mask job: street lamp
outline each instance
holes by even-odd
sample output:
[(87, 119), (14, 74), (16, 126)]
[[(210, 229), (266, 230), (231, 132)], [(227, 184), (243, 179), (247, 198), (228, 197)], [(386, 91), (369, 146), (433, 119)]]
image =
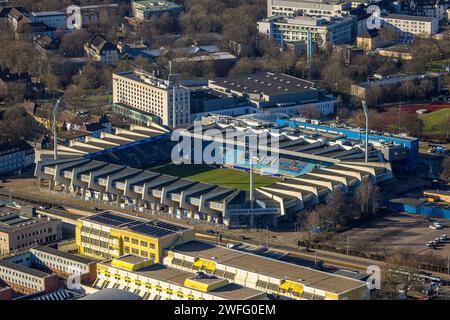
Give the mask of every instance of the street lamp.
[(54, 140), (54, 160), (57, 160), (58, 156), (57, 151), (57, 128), (57, 115), (60, 105), (60, 99), (58, 99), (55, 104), (53, 110), (53, 122)]
[(253, 190), (254, 186), (253, 177), (253, 160), (256, 160), (256, 163), (259, 163), (260, 161), (259, 157), (255, 156), (253, 156), (253, 151), (250, 151), (249, 153), (250, 171), (250, 205), (252, 210), (253, 208), (253, 203), (254, 197)]
[(366, 103), (363, 99), (362, 104), (366, 122), (365, 139), (365, 161), (367, 164), (368, 160), (368, 140), (369, 124), (368, 108)]

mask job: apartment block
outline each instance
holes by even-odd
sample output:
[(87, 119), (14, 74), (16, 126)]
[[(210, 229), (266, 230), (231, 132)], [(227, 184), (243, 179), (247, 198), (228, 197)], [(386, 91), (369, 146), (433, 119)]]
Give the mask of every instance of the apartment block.
[(44, 23), (50, 27), (58, 29), (66, 29), (67, 27), (67, 20), (66, 13), (62, 11), (42, 11), (40, 12), (32, 12), (30, 18), (32, 22), (39, 22)]
[(416, 37), (424, 37), (431, 36), (439, 32), (439, 20), (435, 18), (431, 17), (416, 16), (395, 14), (389, 14), (381, 17), (382, 25), (393, 30), (396, 34), (401, 42), (405, 43), (409, 43), (413, 41)]
[(258, 22), (258, 29), (260, 33), (265, 35), (269, 38), (273, 38), (277, 42), (281, 44), (296, 41), (307, 41), (308, 37), (308, 33), (311, 33), (313, 42), (315, 42), (322, 46), (337, 44), (353, 43), (356, 35), (356, 25), (355, 18), (350, 16), (340, 17), (324, 17), (302, 16), (297, 16), (292, 18), (288, 18), (273, 16)]
[(29, 166), (34, 163), (34, 150), (32, 146), (25, 141), (20, 140), (18, 141), (9, 141), (0, 143), (0, 175), (10, 173), (16, 172)]
[(146, 20), (154, 17), (158, 17), (166, 13), (174, 14), (179, 14), (183, 10), (183, 6), (174, 2), (169, 1), (165, 0), (140, 0), (136, 1), (132, 1), (131, 4), (133, 16), (139, 20)]
[(113, 73), (113, 104), (120, 106), (123, 109), (129, 109), (130, 112), (141, 113), (148, 116), (158, 123), (169, 126), (177, 127), (190, 124), (190, 89), (181, 85), (179, 75), (170, 75), (165, 79), (157, 75), (141, 71), (128, 71), (130, 72)]
[(267, 7), (268, 17), (275, 16), (293, 17), (298, 15), (323, 16), (338, 16), (351, 9), (352, 5), (351, 1), (333, 0), (267, 0)]

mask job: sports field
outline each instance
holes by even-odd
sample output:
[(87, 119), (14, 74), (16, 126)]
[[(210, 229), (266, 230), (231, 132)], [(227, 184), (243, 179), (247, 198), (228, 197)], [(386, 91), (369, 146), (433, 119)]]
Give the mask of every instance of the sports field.
[(420, 116), (424, 123), (424, 133), (435, 135), (442, 135), (446, 134), (446, 129), (449, 128), (445, 126), (444, 121), (450, 121), (450, 107), (445, 109), (437, 110), (430, 113), (427, 113)]
[[(239, 190), (249, 191), (249, 176), (246, 172), (225, 168), (218, 168), (205, 165), (182, 165), (169, 164), (148, 168), (151, 171), (169, 175), (177, 176), (183, 178), (190, 179), (195, 181), (214, 184), (230, 188), (241, 189)], [(272, 177), (254, 174), (254, 187), (257, 188), (267, 186), (279, 181), (279, 179)]]

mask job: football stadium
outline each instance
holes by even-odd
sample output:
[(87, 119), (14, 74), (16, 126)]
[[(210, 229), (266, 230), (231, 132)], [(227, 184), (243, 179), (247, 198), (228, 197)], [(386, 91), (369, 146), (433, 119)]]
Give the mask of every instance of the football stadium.
[[(368, 149), (368, 162), (365, 162), (365, 149), (361, 141), (327, 133), (312, 133), (291, 125), (278, 125), (275, 116), (254, 115), (250, 118), (245, 116), (236, 118), (207, 116), (202, 119), (200, 130), (197, 125), (177, 132), (179, 139), (173, 142), (173, 134), (168, 128), (155, 124), (145, 127), (131, 125), (129, 129), (116, 128), (114, 134), (102, 133), (100, 138), (86, 137), (84, 141), (71, 141), (69, 145), (57, 147), (59, 156), (55, 161), (52, 154), (42, 154), (38, 157), (35, 175), (39, 178), (41, 189), (83, 200), (133, 210), (151, 215), (164, 214), (184, 221), (189, 220), (229, 228), (277, 226), (282, 221), (294, 221), (302, 211), (323, 201), (338, 190), (351, 193), (364, 181), (375, 183), (393, 178), (391, 162), (386, 160), (383, 150), (371, 143)], [(211, 163), (200, 159), (205, 153), (218, 161)], [(183, 143), (187, 148), (179, 149)], [(402, 147), (392, 145), (388, 148)]]

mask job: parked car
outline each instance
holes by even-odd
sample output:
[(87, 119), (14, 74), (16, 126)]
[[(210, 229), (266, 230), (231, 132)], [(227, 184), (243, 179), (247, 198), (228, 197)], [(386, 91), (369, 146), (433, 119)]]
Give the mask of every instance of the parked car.
[(429, 247), (434, 247), (436, 245), (434, 241), (430, 241), (428, 242), (427, 242), (426, 246)]
[(445, 234), (441, 236), (440, 235), (440, 240), (443, 241), (447, 241), (448, 240), (448, 236)]
[(216, 233), (216, 231), (211, 229), (210, 229), (206, 231), (206, 234), (211, 235), (215, 235)]
[(439, 223), (434, 223), (430, 225), (429, 228), (435, 230), (441, 229), (444, 227)]

